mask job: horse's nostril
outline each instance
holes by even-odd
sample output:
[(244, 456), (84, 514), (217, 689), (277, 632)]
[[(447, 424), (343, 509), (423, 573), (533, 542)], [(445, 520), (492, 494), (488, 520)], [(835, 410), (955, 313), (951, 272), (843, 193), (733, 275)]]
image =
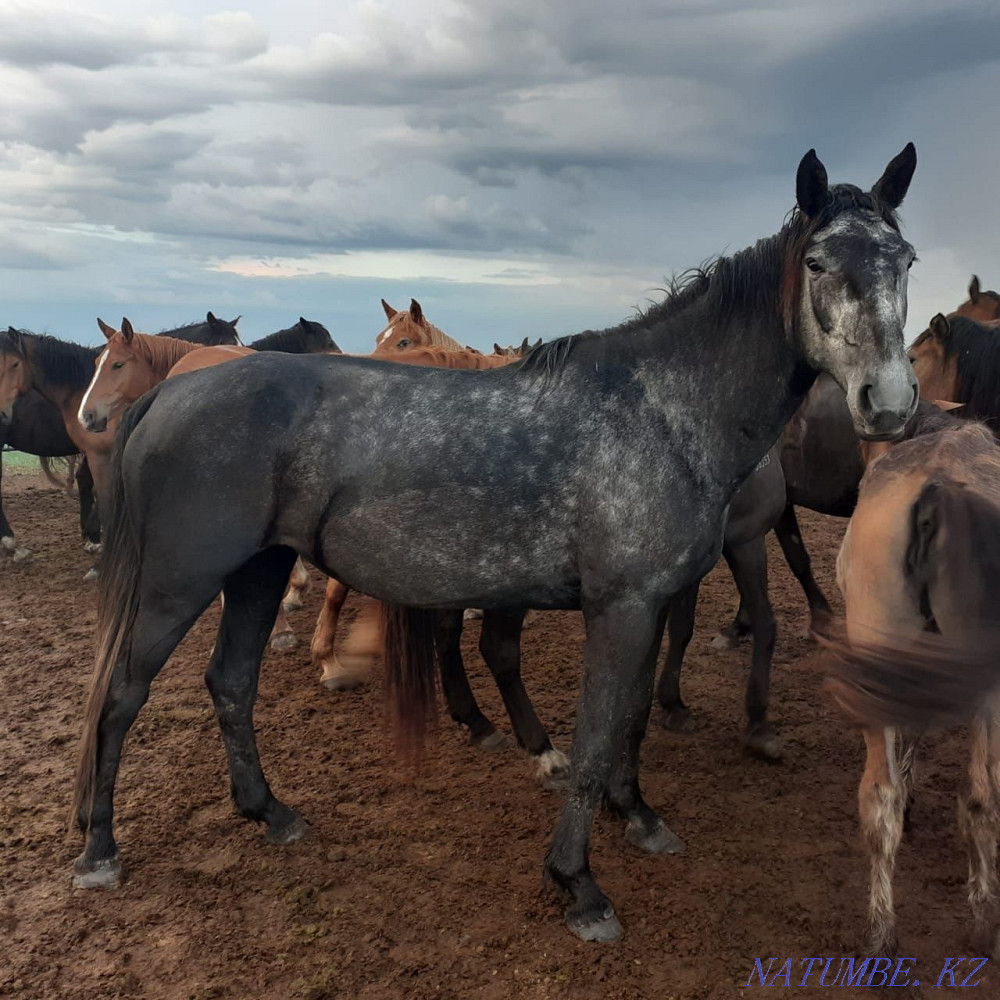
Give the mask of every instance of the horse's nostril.
[(866, 383), (860, 388), (859, 399), (860, 409), (868, 414), (874, 411), (874, 405), (871, 396), (871, 392), (873, 387), (872, 383)]

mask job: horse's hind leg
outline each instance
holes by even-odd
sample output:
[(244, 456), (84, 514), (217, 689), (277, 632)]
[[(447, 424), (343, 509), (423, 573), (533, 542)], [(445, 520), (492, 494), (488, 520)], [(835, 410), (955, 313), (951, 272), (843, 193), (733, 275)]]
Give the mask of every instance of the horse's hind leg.
[(76, 477), (80, 503), (80, 526), (85, 550), (92, 553), (99, 552), (101, 548), (101, 535), (99, 514), (96, 501), (94, 480), (88, 460), (83, 455), (77, 468)]
[(832, 616), (832, 610), (827, 599), (813, 576), (810, 559), (803, 542), (802, 536), (793, 505), (788, 504), (774, 528), (775, 533), (788, 564), (803, 589), (809, 605), (810, 613), (810, 631), (815, 632), (821, 631)]
[(253, 727), (252, 713), (256, 697), (260, 660), (267, 642), (270, 623), (274, 620), (294, 558), (294, 551), (283, 546), (261, 551), (227, 578), (223, 588), (225, 601), (216, 644), (206, 676), (206, 683), (212, 696), (229, 761), (232, 795), (237, 811), (242, 817), (267, 824), (267, 841), (279, 844), (291, 843), (303, 838), (307, 828), (303, 818), (273, 797), (261, 769)]
[(901, 735), (901, 746), (899, 760), (899, 771), (904, 801), (904, 833), (910, 829), (911, 822), (910, 818), (915, 799), (914, 791), (917, 767), (916, 756), (921, 734), (916, 732), (903, 731)]
[(348, 586), (330, 577), (327, 583), (323, 605), (315, 629), (311, 645), (311, 657), (313, 664), (320, 667), (322, 671), (320, 682), (330, 690), (350, 690), (368, 682), (368, 673), (362, 669), (362, 664), (352, 664), (350, 669), (338, 659), (334, 649), (337, 628), (340, 614), (350, 590)]
[(565, 788), (569, 773), (569, 762), (562, 752), (554, 748), (547, 733), (536, 714), (522, 682), (520, 664), (520, 639), (525, 613), (485, 610), (480, 641), (480, 651), (492, 673), (509, 715), (518, 743), (528, 751), (536, 765), (537, 776), (547, 788)]
[(740, 546), (724, 548), (724, 555), (729, 565), (743, 601), (751, 617), (753, 637), (752, 661), (746, 694), (747, 728), (742, 741), (748, 750), (766, 759), (777, 760), (781, 755), (780, 741), (767, 717), (771, 668), (776, 635), (775, 619), (768, 595), (767, 557), (764, 537), (760, 536)]
[(496, 729), (494, 724), (482, 711), (469, 685), (461, 652), (461, 638), (463, 629), (464, 613), (459, 611), (439, 611), (436, 616), (435, 629), (435, 642), (443, 693), (452, 719), (459, 725), (468, 728), (470, 742), (475, 746), (488, 751), (503, 749), (509, 745), (508, 739)]
[(867, 729), (863, 732), (867, 751), (866, 767), (859, 787), (859, 808), (862, 832), (869, 856), (870, 865), (867, 946), (868, 953), (875, 956), (893, 956), (897, 946), (893, 901), (892, 878), (896, 855), (902, 836), (903, 814), (903, 795), (895, 760), (895, 732), (892, 728), (880, 729)]
[(282, 610), (287, 613), (300, 609), (303, 605), (303, 598), (310, 588), (311, 578), (303, 561), (301, 557), (297, 558), (290, 577), (287, 589), (282, 601)]
[(700, 584), (700, 580), (674, 597), (670, 603), (667, 628), (668, 632), (668, 644), (664, 667), (661, 673), (656, 691), (658, 703), (661, 707), (660, 723), (664, 728), (677, 732), (692, 732), (696, 727), (690, 712), (680, 695), (680, 676), (685, 654), (694, 632), (695, 614)]
[(959, 798), (959, 826), (967, 845), (969, 865), (968, 891), (973, 920), (972, 931), (972, 945), (982, 954), (996, 957), (998, 924), (996, 856), (998, 828), (1000, 824), (1000, 788), (997, 783), (1000, 760), (1000, 702), (996, 698), (979, 712), (971, 724), (971, 751), (967, 786)]
[(182, 599), (168, 599), (153, 593), (143, 593), (131, 632), (130, 652), (121, 654), (116, 665), (101, 709), (98, 727), (94, 790), (90, 802), (84, 804), (78, 817), (79, 826), (86, 834), (85, 851), (75, 862), (73, 885), (78, 888), (113, 888), (120, 884), (122, 870), (113, 833), (113, 793), (125, 736), (148, 697), (150, 685), (176, 646), (214, 596), (215, 591), (207, 586), (200, 597), (192, 591)]

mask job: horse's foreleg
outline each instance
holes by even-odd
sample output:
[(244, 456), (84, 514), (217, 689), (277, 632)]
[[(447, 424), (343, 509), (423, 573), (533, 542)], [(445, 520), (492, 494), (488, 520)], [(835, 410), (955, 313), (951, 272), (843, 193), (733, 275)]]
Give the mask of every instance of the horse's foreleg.
[(556, 788), (566, 787), (569, 773), (569, 762), (562, 752), (554, 748), (547, 733), (536, 714), (522, 682), (520, 664), (520, 636), (525, 615), (523, 611), (514, 613), (485, 610), (479, 649), (493, 676), (502, 697), (519, 744), (528, 751), (536, 765), (536, 775), (545, 786)]
[(297, 640), (292, 627), (281, 604), (279, 603), (270, 637), (270, 648), (277, 652), (289, 652), (295, 649), (297, 645)]
[(899, 771), (904, 801), (904, 833), (909, 829), (911, 811), (915, 801), (915, 787), (917, 766), (916, 755), (920, 739), (922, 734), (913, 732), (902, 731), (900, 743)]
[(777, 537), (787, 562), (802, 588), (808, 601), (810, 612), (810, 628), (814, 633), (822, 630), (832, 615), (832, 609), (815, 579), (812, 572), (810, 559), (804, 543), (793, 505), (788, 504), (774, 528)]
[(308, 828), (301, 817), (274, 797), (264, 777), (258, 754), (252, 719), (261, 658), (269, 633), (268, 626), (275, 618), (294, 558), (293, 551), (282, 546), (261, 551), (227, 578), (223, 588), (224, 606), (215, 647), (206, 676), (206, 682), (213, 700), (229, 762), (232, 795), (237, 811), (242, 817), (267, 824), (267, 840), (272, 843), (285, 844), (300, 840)]
[(80, 526), (85, 550), (94, 553), (99, 552), (101, 547), (101, 538), (99, 514), (96, 499), (94, 478), (87, 457), (82, 457), (77, 467), (76, 478), (80, 503)]
[(665, 661), (656, 691), (658, 702), (661, 708), (660, 723), (664, 728), (677, 732), (690, 732), (696, 728), (688, 708), (681, 698), (680, 679), (684, 657), (694, 632), (696, 606), (700, 587), (700, 581), (677, 594), (670, 602), (667, 628), (668, 632), (668, 643)]
[(610, 795), (613, 772), (616, 778), (612, 805), (627, 816), (630, 826), (651, 834), (666, 827), (643, 801), (639, 791), (637, 772), (638, 751), (650, 709), (656, 658), (666, 612), (658, 604), (631, 594), (629, 599), (603, 599), (594, 606), (584, 601), (587, 628), (582, 685), (572, 751), (571, 788), (546, 858), (546, 873), (574, 900), (567, 913), (567, 925), (582, 940), (615, 941), (622, 933), (611, 902), (595, 882), (589, 867), (589, 841), (594, 811), (604, 797)]
[(4, 513), (2, 499), (2, 461), (0, 461), (0, 549), (10, 554), (15, 562), (22, 561), (30, 557), (30, 550), (17, 544), (13, 531)]
[(350, 590), (348, 586), (330, 577), (327, 583), (323, 604), (312, 639), (311, 650), (312, 663), (322, 669), (321, 683), (330, 690), (349, 690), (368, 682), (368, 671), (353, 672), (339, 660), (334, 650), (337, 628), (340, 614)]
[(765, 540), (763, 535), (740, 546), (724, 548), (724, 555), (729, 565), (743, 602), (747, 608), (751, 618), (753, 639), (752, 662), (746, 693), (747, 727), (743, 740), (748, 750), (767, 759), (776, 760), (781, 756), (780, 740), (767, 718), (771, 668), (776, 635), (776, 625), (768, 594), (767, 560)]
[(435, 642), (443, 693), (452, 719), (459, 725), (468, 728), (470, 743), (488, 751), (503, 749), (509, 745), (509, 739), (497, 731), (491, 720), (484, 715), (469, 685), (461, 651), (461, 640), (464, 618), (463, 611), (439, 611), (436, 616), (435, 631)]
[(308, 570), (300, 556), (296, 561), (290, 577), (287, 589), (282, 602), (282, 610), (287, 613), (300, 609), (303, 605), (303, 598), (310, 588), (311, 580)]
[(870, 867), (867, 946), (868, 954), (878, 956), (891, 956), (895, 954), (897, 943), (893, 902), (892, 879), (896, 855), (902, 835), (903, 813), (903, 795), (895, 760), (895, 731), (891, 728), (867, 729), (863, 732), (867, 753), (866, 765), (859, 788), (859, 808), (862, 832), (869, 855)]
[(971, 751), (967, 786), (959, 797), (959, 826), (966, 843), (968, 854), (968, 895), (973, 918), (972, 943), (980, 954), (996, 957), (998, 919), (996, 858), (998, 829), (1000, 825), (1000, 788), (997, 783), (1000, 760), (1000, 702), (995, 697), (977, 715), (970, 725)]

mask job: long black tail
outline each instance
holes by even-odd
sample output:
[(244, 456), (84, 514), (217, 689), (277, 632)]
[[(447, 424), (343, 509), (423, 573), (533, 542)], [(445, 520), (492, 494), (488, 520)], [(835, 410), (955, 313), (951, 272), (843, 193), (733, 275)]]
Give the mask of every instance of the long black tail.
[(419, 757), (428, 725), (437, 721), (437, 671), (435, 645), (436, 612), (383, 603), (383, 621), (385, 691), (393, 723), (398, 749), (411, 758)]
[(158, 395), (158, 386), (126, 410), (119, 425), (113, 451), (108, 512), (102, 514), (103, 548), (98, 581), (98, 609), (95, 665), (89, 688), (78, 755), (71, 821), (85, 831), (88, 826), (96, 783), (99, 728), (107, 695), (114, 676), (127, 663), (133, 625), (138, 606), (141, 554), (137, 532), (125, 503), (122, 456), (129, 438)]
[(1000, 616), (993, 609), (1000, 577), (1000, 519), (994, 506), (959, 483), (946, 482), (926, 484), (911, 509), (910, 539), (906, 556), (907, 575), (928, 618), (934, 616), (935, 604), (961, 610), (968, 626), (945, 635), (928, 632), (916, 639), (879, 635), (869, 642), (859, 643), (828, 635), (820, 640), (833, 653), (828, 688), (839, 705), (856, 721), (867, 726), (932, 726), (967, 721), (989, 695), (1000, 688)]

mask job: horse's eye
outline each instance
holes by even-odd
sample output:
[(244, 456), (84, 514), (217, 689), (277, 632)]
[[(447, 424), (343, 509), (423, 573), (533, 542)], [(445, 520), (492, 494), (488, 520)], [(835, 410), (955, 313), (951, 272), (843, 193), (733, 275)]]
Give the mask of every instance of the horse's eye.
[(909, 270), (912, 268), (914, 261), (915, 263), (916, 258), (912, 258), (907, 265), (907, 269)]
[(123, 362), (116, 362), (111, 365), (113, 370), (117, 370), (122, 368), (124, 364)]
[(805, 262), (808, 269), (814, 273), (820, 273), (824, 271), (823, 266), (814, 258), (807, 258)]
[(404, 338), (399, 341), (397, 345), (400, 350), (405, 349), (410, 346), (410, 339)]

